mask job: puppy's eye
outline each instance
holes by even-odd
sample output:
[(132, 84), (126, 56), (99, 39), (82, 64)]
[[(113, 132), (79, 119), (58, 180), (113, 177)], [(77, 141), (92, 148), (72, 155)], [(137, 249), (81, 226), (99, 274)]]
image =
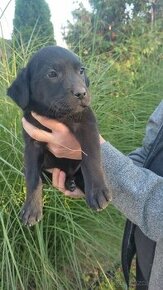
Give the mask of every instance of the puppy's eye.
[(83, 68), (82, 66), (80, 69), (80, 74), (83, 75), (85, 70), (84, 66)]
[(50, 78), (57, 78), (58, 76), (57, 72), (56, 71), (52, 69), (52, 70), (49, 71), (47, 75), (49, 79)]

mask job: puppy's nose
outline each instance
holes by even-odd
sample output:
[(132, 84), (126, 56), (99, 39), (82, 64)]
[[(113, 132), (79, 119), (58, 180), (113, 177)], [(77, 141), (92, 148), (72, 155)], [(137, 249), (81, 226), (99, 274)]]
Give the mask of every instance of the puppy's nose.
[(78, 99), (82, 100), (86, 95), (86, 90), (84, 88), (80, 90), (74, 92), (74, 94)]

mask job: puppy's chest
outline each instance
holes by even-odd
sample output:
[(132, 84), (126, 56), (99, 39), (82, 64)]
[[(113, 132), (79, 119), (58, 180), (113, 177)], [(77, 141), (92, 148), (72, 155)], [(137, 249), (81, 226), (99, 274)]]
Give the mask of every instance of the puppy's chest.
[[(62, 116), (61, 118), (55, 118), (51, 116), (46, 116), (46, 117), (51, 119), (52, 120), (56, 120), (64, 124), (69, 128), (71, 132), (75, 133), (80, 131), (80, 130), (85, 124), (89, 123), (89, 117), (90, 113), (88, 109), (81, 112), (74, 114)], [(24, 112), (24, 116), (28, 122), (29, 122), (33, 125), (38, 128), (46, 131), (51, 132), (51, 130), (39, 123), (31, 114), (31, 112)], [(44, 114), (41, 115), (44, 116)]]
[(77, 114), (66, 116), (62, 118), (57, 118), (57, 120), (65, 125), (74, 133), (80, 130), (80, 129), (83, 125), (85, 123), (84, 119), (84, 115), (83, 113), (79, 113)]

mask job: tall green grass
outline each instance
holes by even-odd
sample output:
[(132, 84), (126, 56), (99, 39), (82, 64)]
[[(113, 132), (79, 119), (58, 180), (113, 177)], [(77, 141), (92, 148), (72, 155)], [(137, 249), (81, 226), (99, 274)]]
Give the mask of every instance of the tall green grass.
[[(84, 200), (75, 200), (66, 198), (49, 184), (44, 187), (44, 216), (42, 221), (37, 225), (31, 228), (24, 227), (19, 219), (19, 213), (25, 197), (25, 186), (23, 174), (23, 143), (21, 131), (21, 111), (6, 97), (6, 89), (17, 73), (17, 67), (25, 65), (32, 52), (24, 49), (18, 52), (13, 44), (3, 41), (4, 56), (0, 65), (0, 85), (1, 89), (0, 102), (0, 224), (0, 290), (41, 290), (45, 289), (52, 290), (78, 290), (88, 289), (101, 274), (106, 282), (100, 286), (95, 289), (124, 289), (123, 280), (119, 275), (115, 282), (105, 276), (105, 270), (112, 270), (120, 261), (120, 247), (123, 229), (124, 219), (120, 213), (111, 205), (103, 212), (95, 213), (88, 208)], [(90, 88), (93, 99), (92, 105), (96, 113), (102, 135), (120, 150), (126, 153), (141, 145), (145, 126), (149, 115), (162, 98), (163, 85), (162, 81), (163, 71), (162, 58), (163, 52), (159, 45), (148, 55), (142, 53), (139, 45), (145, 46), (144, 39), (139, 39), (140, 45), (134, 43), (135, 39), (130, 39), (125, 47), (120, 47), (118, 52), (114, 57), (106, 54), (97, 56), (93, 55), (86, 60), (86, 65), (91, 84)], [(126, 49), (127, 57), (123, 57)]]

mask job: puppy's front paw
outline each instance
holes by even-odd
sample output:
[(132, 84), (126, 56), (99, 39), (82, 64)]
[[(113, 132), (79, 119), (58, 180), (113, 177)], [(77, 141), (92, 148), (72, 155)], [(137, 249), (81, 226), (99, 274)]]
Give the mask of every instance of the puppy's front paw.
[(20, 216), (24, 225), (32, 226), (33, 225), (40, 221), (42, 218), (42, 211), (43, 207), (41, 202), (37, 202), (34, 200), (29, 200), (31, 201), (26, 201), (21, 211), (21, 215)]
[(99, 186), (92, 188), (92, 190), (91, 191), (87, 191), (86, 196), (86, 200), (89, 206), (93, 209), (98, 211), (102, 210), (106, 208), (108, 204), (111, 199), (111, 198), (109, 194), (108, 188), (105, 186)]

